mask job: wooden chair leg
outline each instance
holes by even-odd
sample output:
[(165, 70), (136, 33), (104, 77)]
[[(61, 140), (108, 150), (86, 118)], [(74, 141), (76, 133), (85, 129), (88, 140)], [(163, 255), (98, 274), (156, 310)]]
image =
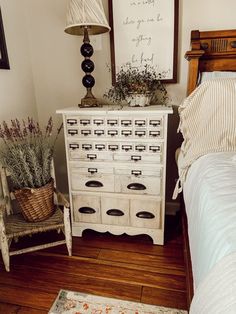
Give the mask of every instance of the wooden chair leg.
[(1, 250), (2, 256), (6, 271), (9, 272), (10, 270), (10, 262), (9, 249), (8, 240), (4, 232), (1, 232), (0, 236)]
[(69, 208), (65, 207), (64, 208), (64, 220), (65, 234), (66, 244), (69, 256), (72, 256), (72, 239), (71, 230), (70, 217), (70, 213)]

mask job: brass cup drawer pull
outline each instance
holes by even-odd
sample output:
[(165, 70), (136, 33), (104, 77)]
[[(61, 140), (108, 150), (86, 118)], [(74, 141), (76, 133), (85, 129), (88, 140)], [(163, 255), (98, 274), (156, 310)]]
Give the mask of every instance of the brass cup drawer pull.
[(149, 135), (152, 137), (156, 137), (160, 136), (160, 131), (149, 131)]
[(70, 129), (69, 131), (68, 129), (68, 134), (72, 136), (77, 135), (78, 135), (78, 130)]
[(84, 125), (89, 125), (90, 124), (90, 120), (88, 119), (81, 119), (80, 122), (81, 125), (86, 126)]
[(108, 135), (113, 136), (111, 137), (118, 135), (118, 131), (116, 130), (108, 130)]
[(149, 149), (150, 151), (155, 152), (160, 152), (161, 150), (160, 146), (150, 146)]
[(131, 158), (131, 160), (136, 161), (140, 161), (141, 160), (141, 156), (132, 155)]
[(105, 150), (105, 144), (95, 144), (95, 149), (100, 150), (98, 151)]
[(104, 130), (95, 130), (94, 133), (95, 135), (99, 136), (104, 135)]
[(97, 173), (98, 172), (97, 168), (88, 168), (88, 172), (91, 174)]
[(136, 151), (140, 151), (141, 152), (146, 150), (146, 149), (145, 145), (136, 145), (135, 148)]
[(142, 171), (140, 170), (131, 170), (131, 175), (138, 176), (142, 175)]
[(154, 126), (154, 127), (162, 125), (161, 124), (161, 120), (150, 120), (149, 123), (150, 126)]
[(107, 120), (107, 124), (111, 126), (119, 125), (118, 124), (118, 120)]
[(69, 144), (69, 148), (72, 150), (80, 149), (79, 148), (79, 144)]
[(110, 209), (108, 210), (107, 210), (106, 214), (110, 216), (124, 216), (124, 212), (118, 209)]
[(121, 123), (122, 126), (131, 126), (132, 125), (132, 121), (130, 120), (122, 120)]
[(115, 151), (119, 149), (119, 146), (117, 145), (108, 145), (108, 149), (112, 151)]
[(128, 137), (126, 136), (131, 136), (132, 135), (132, 131), (130, 130), (122, 130), (121, 133), (121, 135), (125, 136)]
[(87, 158), (91, 160), (93, 160), (97, 159), (97, 155), (95, 154), (87, 154)]
[(96, 210), (90, 207), (82, 207), (78, 209), (79, 212), (83, 214), (95, 214), (96, 212)]
[(77, 120), (75, 119), (67, 119), (67, 124), (71, 126), (73, 125), (77, 125)]
[(146, 134), (146, 132), (144, 131), (135, 131), (135, 135), (141, 137), (145, 136)]
[(89, 180), (91, 181), (87, 181), (85, 184), (85, 186), (95, 188), (103, 187), (103, 184), (99, 181), (93, 180)]
[(136, 120), (135, 123), (135, 125), (141, 127), (141, 126), (145, 126), (146, 122), (145, 120)]
[(132, 149), (132, 145), (122, 145), (122, 150), (127, 151), (133, 150)]
[(140, 183), (131, 183), (126, 187), (130, 190), (146, 190), (146, 186)]
[(98, 126), (99, 125), (103, 125), (104, 123), (104, 121), (100, 119), (94, 119), (93, 121), (93, 125), (94, 124)]
[(138, 218), (145, 219), (154, 219), (155, 217), (156, 216), (152, 213), (145, 211), (141, 211), (136, 214), (136, 215)]
[(90, 144), (82, 144), (82, 149), (85, 150), (91, 150), (92, 149), (92, 145)]
[(81, 134), (85, 136), (91, 135), (91, 130), (81, 130)]

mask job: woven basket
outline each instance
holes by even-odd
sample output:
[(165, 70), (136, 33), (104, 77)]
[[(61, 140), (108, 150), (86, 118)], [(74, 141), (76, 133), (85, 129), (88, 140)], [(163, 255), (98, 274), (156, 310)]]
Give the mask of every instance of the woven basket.
[(53, 197), (54, 189), (54, 182), (52, 178), (49, 183), (44, 186), (37, 188), (28, 188), (20, 189), (13, 192), (18, 203), (23, 216), (26, 221), (33, 222), (37, 222), (42, 221), (46, 219), (52, 215), (54, 211), (54, 201)]

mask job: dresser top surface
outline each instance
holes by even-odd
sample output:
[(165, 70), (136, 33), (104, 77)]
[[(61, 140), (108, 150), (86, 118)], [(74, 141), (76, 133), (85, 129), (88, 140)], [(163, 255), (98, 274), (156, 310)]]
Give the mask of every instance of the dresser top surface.
[(84, 114), (122, 114), (132, 113), (143, 114), (141, 113), (150, 114), (154, 114), (152, 113), (161, 114), (169, 114), (173, 113), (173, 110), (171, 106), (154, 106), (138, 107), (134, 107), (115, 105), (104, 105), (101, 107), (97, 107), (81, 108), (77, 106), (60, 109), (57, 110), (56, 113), (61, 114), (72, 114), (74, 115), (83, 113)]

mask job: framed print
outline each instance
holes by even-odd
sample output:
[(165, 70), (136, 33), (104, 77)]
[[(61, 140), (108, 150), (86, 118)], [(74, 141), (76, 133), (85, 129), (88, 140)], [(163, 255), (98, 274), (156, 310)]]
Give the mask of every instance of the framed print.
[(176, 83), (177, 79), (177, 59), (178, 37), (178, 14), (179, 0), (109, 0), (109, 17), (110, 25), (112, 29), (110, 33), (111, 47), (111, 53), (112, 81), (115, 82), (116, 74), (123, 65), (129, 64), (133, 67), (141, 67), (146, 65), (151, 66), (156, 68), (158, 73), (161, 73), (163, 78), (162, 81), (166, 83)]
[(1, 9), (0, 10), (0, 69), (10, 69), (6, 44), (4, 31), (3, 22), (2, 18)]

